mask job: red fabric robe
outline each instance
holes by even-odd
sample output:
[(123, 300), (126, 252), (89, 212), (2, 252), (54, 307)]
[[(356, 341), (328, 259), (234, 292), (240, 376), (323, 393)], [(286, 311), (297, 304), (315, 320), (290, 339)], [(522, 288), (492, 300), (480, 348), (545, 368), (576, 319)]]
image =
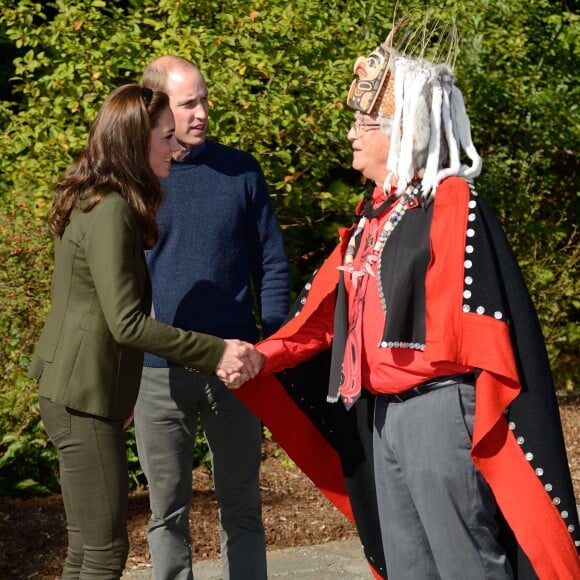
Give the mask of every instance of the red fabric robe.
[[(471, 458), (492, 489), (505, 522), (506, 545), (513, 541), (510, 560), (518, 578), (580, 579), (579, 547), (580, 531), (555, 394), (540, 328), (518, 266), (500, 227), (482, 199), (461, 178), (449, 178), (439, 185), (434, 203), (429, 241), (431, 257), (425, 279), (426, 359), (433, 361), (449, 361), (481, 369), (476, 382), (476, 409)], [(298, 397), (293, 393), (296, 377), (273, 373), (299, 366), (325, 348), (330, 338), (304, 329), (324, 310), (327, 317), (328, 301), (334, 302), (339, 275), (337, 268), (342, 261), (350, 230), (341, 232), (342, 240), (315, 275), (305, 300), (299, 299), (295, 315), (278, 332), (258, 346), (268, 357), (265, 373), (236, 392), (269, 429), (278, 442), (337, 508), (357, 524), (372, 571), (378, 579), (385, 575), (372, 501), (367, 504), (363, 496), (375, 494), (371, 465), (366, 465), (357, 484), (358, 494), (349, 488), (349, 463), (343, 452), (349, 445), (332, 443), (333, 432), (340, 428), (340, 418), (325, 432), (323, 417), (330, 412), (318, 394), (308, 402), (309, 391), (320, 393), (320, 377), (311, 371), (297, 375), (302, 384)], [(466, 306), (465, 289), (467, 251), (473, 242), (479, 269), (474, 269), (481, 299), (501, 304), (499, 318), (488, 312), (482, 314)], [(363, 449), (368, 443), (368, 434), (361, 438)], [(367, 427), (360, 416), (356, 428)], [(367, 448), (364, 461), (372, 463)]]

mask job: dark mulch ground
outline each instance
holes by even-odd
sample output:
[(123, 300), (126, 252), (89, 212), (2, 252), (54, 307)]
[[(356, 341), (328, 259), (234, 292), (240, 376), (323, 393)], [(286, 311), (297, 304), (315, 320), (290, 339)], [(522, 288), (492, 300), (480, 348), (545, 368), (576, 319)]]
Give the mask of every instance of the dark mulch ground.
[[(268, 549), (273, 549), (314, 544), (355, 537), (355, 529), (287, 458), (274, 442), (264, 442), (261, 480), (263, 503), (263, 514), (267, 537)], [(66, 546), (63, 511), (60, 496), (55, 494), (47, 497), (3, 500), (0, 505), (0, 578), (13, 580), (36, 579), (51, 580), (59, 577)], [(211, 479), (203, 469), (197, 469), (195, 473), (194, 494), (191, 513), (194, 559), (200, 560), (219, 557), (219, 548), (217, 514)], [(131, 495), (130, 503), (129, 530), (131, 547), (127, 568), (147, 567), (149, 561), (146, 535), (149, 513), (147, 491), (139, 491)], [(569, 396), (560, 399), (560, 408), (576, 498), (580, 503), (580, 396)]]

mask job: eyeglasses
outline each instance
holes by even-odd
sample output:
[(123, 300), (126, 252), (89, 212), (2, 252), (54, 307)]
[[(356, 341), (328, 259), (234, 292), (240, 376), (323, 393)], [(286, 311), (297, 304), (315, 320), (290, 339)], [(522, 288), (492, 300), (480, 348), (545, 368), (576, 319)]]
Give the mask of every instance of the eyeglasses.
[(351, 125), (351, 130), (353, 130), (357, 136), (362, 133), (367, 132), (371, 128), (375, 128), (380, 127), (380, 123), (367, 123), (360, 121), (354, 121)]

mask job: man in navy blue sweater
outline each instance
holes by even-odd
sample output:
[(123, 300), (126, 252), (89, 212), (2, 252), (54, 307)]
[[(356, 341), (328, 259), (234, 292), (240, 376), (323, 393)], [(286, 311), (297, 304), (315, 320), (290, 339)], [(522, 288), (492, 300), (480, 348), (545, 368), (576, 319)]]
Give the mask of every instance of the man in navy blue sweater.
[[(169, 177), (161, 181), (166, 197), (158, 215), (160, 242), (146, 256), (153, 284), (153, 316), (159, 320), (184, 329), (204, 332), (225, 338), (237, 338), (255, 343), (260, 337), (253, 312), (259, 312), (263, 336), (267, 336), (279, 328), (288, 311), (289, 291), (288, 265), (281, 234), (261, 168), (251, 155), (206, 139), (208, 119), (208, 91), (202, 74), (193, 63), (176, 56), (164, 56), (150, 63), (143, 73), (142, 85), (168, 93), (176, 124), (176, 136), (182, 147), (172, 163)], [(219, 379), (192, 372), (147, 353), (135, 415), (138, 455), (148, 480), (152, 515), (148, 536), (155, 580), (192, 579), (189, 521), (194, 443), (198, 417), (204, 430), (212, 455), (214, 481), (219, 510), (223, 579), (265, 580), (267, 576), (264, 527), (262, 522), (259, 477), (261, 450), (261, 423)]]

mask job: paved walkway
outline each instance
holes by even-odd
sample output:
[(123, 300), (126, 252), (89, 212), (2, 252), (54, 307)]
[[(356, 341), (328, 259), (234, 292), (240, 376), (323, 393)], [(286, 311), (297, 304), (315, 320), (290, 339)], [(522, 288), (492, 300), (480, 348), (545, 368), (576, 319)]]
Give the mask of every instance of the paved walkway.
[[(338, 541), (310, 547), (291, 548), (271, 551), (267, 554), (269, 579), (280, 578), (287, 578), (307, 580), (330, 580), (342, 578), (352, 580), (372, 580), (373, 576), (365, 559), (358, 539), (343, 541)], [(219, 560), (206, 560), (195, 564), (193, 569), (195, 580), (221, 580), (221, 564)], [(150, 580), (152, 577), (151, 568), (128, 571), (123, 575), (122, 580)]]
[[(290, 548), (267, 552), (268, 570), (268, 578), (291, 578), (297, 580), (332, 580), (342, 578), (352, 580), (374, 580), (364, 556), (358, 538), (353, 540), (339, 541), (308, 547)], [(202, 561), (195, 564), (193, 569), (195, 580), (221, 580), (221, 564), (219, 559)], [(151, 567), (126, 572), (121, 580), (152, 580), (152, 574)], [(580, 517), (580, 503), (577, 508)]]

